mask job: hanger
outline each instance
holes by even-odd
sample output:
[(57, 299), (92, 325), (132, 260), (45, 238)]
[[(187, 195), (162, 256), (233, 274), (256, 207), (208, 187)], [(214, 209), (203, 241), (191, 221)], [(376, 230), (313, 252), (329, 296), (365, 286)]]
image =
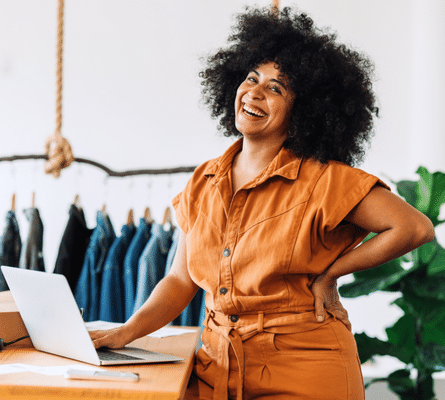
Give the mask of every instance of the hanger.
[(133, 211), (134, 210), (130, 209), (127, 216), (127, 223), (125, 224), (129, 225), (133, 225), (134, 224), (134, 220)]
[(166, 231), (168, 231), (172, 229), (172, 217), (171, 210), (169, 206), (167, 206), (164, 212), (163, 221), (162, 220), (163, 229)]
[(11, 211), (15, 211), (15, 203), (16, 197), (15, 193), (12, 194), (11, 207)]
[(144, 218), (147, 224), (152, 224), (153, 222), (153, 220), (151, 216), (151, 211), (149, 207), (146, 207), (144, 213)]

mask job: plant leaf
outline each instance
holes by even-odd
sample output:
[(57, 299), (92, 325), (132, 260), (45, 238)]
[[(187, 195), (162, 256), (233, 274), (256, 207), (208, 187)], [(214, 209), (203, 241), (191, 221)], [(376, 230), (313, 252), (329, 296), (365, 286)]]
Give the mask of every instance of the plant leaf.
[(414, 356), (416, 350), (415, 335), (415, 318), (410, 314), (404, 314), (393, 326), (386, 328), (386, 333), (388, 338), (388, 342), (401, 347), (404, 351), (399, 354), (398, 358), (403, 362), (407, 364), (411, 362)]
[(340, 295), (346, 298), (352, 298), (369, 294), (376, 291), (398, 291), (399, 287), (394, 287), (404, 276), (410, 273), (410, 270), (405, 270), (401, 265), (401, 259), (396, 259), (377, 267), (354, 273), (354, 281), (343, 285), (339, 289)]
[[(403, 337), (396, 325), (402, 320), (406, 331), (407, 336), (411, 333), (414, 341), (414, 334), (415, 318), (425, 321), (422, 325), (422, 342), (425, 345), (431, 342), (445, 346), (445, 329), (442, 328), (445, 326), (445, 303), (436, 301), (433, 299), (416, 298), (415, 295), (403, 294), (405, 295), (397, 299), (392, 303), (400, 307), (406, 313), (393, 326), (386, 329), (388, 340), (401, 346), (402, 342), (397, 340), (396, 336)], [(408, 344), (408, 349), (412, 346)]]
[(435, 237), (431, 242), (426, 243), (417, 249), (419, 262), (424, 265), (426, 265), (435, 257), (438, 250), (440, 246), (437, 241)]
[(402, 180), (404, 181), (399, 181), (396, 185), (397, 192), (411, 205), (416, 208), (416, 189), (417, 183), (418, 182), (414, 181)]
[[(433, 275), (443, 273), (445, 272), (445, 249), (438, 243), (436, 239), (433, 240), (436, 242), (436, 250), (434, 256), (429, 262), (427, 269), (428, 276), (429, 275)], [(445, 276), (441, 276), (443, 277), (435, 277), (439, 279), (441, 279), (440, 278), (445, 280)]]
[(358, 333), (354, 335), (356, 340), (360, 361), (362, 364), (367, 361), (371, 359), (374, 355), (387, 355), (392, 356), (400, 360), (409, 358), (408, 357), (406, 350), (392, 343), (387, 342), (381, 340), (377, 338), (370, 337), (365, 333)]
[[(410, 371), (405, 369), (400, 369), (402, 370), (397, 370), (388, 375), (387, 380), (389, 388), (394, 392), (398, 394), (404, 396), (411, 395), (416, 395), (416, 386), (415, 381), (410, 378)], [(415, 396), (411, 398), (416, 398)]]
[(445, 346), (445, 332), (444, 328), (445, 324), (445, 318), (439, 319), (441, 318), (435, 320), (430, 323), (426, 323), (422, 328), (422, 334), (423, 344), (427, 344), (432, 342), (440, 345)]
[(428, 343), (427, 345), (423, 346), (421, 350), (418, 355), (419, 359), (422, 363), (426, 369), (432, 370), (436, 372), (445, 370), (445, 347), (440, 345), (436, 343)]
[(414, 206), (420, 211), (430, 218), (434, 226), (440, 225), (439, 224), (444, 221), (439, 221), (440, 208), (445, 202), (445, 174), (441, 172), (436, 172), (432, 174), (424, 167), (419, 167), (416, 172), (420, 177), (420, 179), (415, 187), (416, 201)]
[(424, 324), (439, 320), (445, 320), (445, 302), (439, 301), (435, 298), (429, 298), (417, 296), (417, 292), (414, 287), (411, 292), (404, 291), (403, 295), (392, 302), (400, 307), (406, 314), (411, 314), (415, 318), (419, 319), (422, 324)]
[(429, 299), (433, 299), (439, 303), (437, 304), (431, 303), (431, 307), (436, 308), (444, 304), (445, 298), (445, 279), (443, 274), (430, 275), (422, 274), (413, 274), (404, 280), (404, 292), (408, 292), (412, 295), (422, 298), (422, 301)]

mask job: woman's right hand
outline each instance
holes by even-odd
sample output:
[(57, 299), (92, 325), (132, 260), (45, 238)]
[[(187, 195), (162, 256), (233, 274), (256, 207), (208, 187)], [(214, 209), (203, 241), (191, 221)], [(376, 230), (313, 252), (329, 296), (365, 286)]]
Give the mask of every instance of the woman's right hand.
[(93, 344), (96, 349), (102, 347), (108, 347), (113, 349), (122, 348), (131, 341), (127, 339), (124, 326), (119, 327), (108, 330), (103, 330), (89, 331), (89, 334), (93, 342)]

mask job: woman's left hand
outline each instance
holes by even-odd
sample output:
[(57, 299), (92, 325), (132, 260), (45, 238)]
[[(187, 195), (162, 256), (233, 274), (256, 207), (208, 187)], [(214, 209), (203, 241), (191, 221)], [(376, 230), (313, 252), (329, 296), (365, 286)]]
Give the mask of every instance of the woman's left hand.
[(351, 331), (351, 324), (348, 318), (348, 314), (346, 310), (340, 302), (339, 294), (337, 288), (337, 280), (329, 276), (325, 273), (316, 277), (311, 286), (311, 290), (315, 300), (315, 316), (319, 322), (323, 322), (326, 317), (325, 311), (329, 311), (331, 313), (339, 320), (344, 323), (347, 328)]

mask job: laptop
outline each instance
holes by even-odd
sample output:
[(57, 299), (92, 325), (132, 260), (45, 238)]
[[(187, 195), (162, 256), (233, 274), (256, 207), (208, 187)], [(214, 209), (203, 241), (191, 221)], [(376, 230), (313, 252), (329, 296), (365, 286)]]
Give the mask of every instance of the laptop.
[(6, 266), (0, 266), (33, 344), (36, 349), (45, 352), (96, 365), (108, 365), (158, 363), (182, 361), (183, 358), (127, 346), (121, 349), (109, 349), (103, 348), (96, 350), (86, 328), (80, 312), (65, 276), (56, 274)]

